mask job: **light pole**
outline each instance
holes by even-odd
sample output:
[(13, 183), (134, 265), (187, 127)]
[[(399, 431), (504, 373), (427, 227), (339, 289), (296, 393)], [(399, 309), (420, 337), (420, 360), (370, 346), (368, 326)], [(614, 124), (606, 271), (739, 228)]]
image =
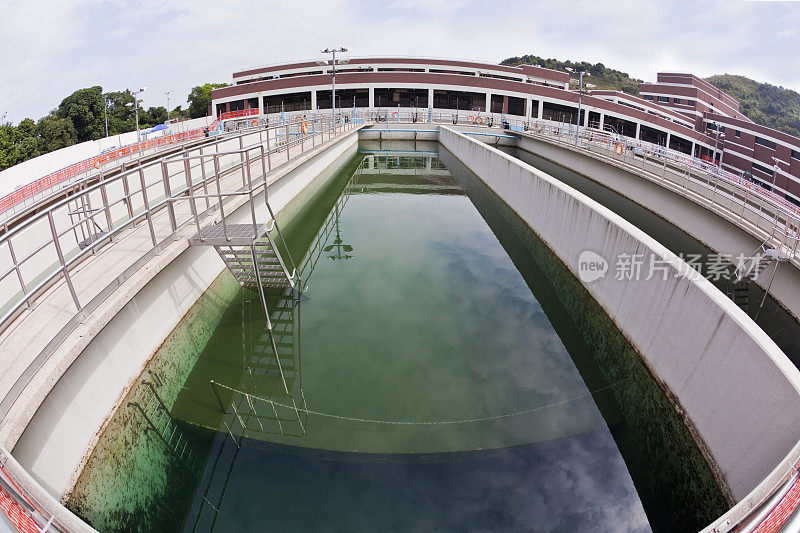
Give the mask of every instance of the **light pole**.
[(168, 122), (170, 121), (170, 106), (169, 101), (170, 93), (175, 91), (173, 90), (169, 90), (164, 92), (165, 96), (166, 95), (167, 104)]
[[(575, 138), (575, 145), (577, 146), (578, 143), (579, 131), (581, 123), (582, 93), (583, 83), (583, 78), (584, 74), (590, 77), (590, 73), (583, 71), (579, 71), (579, 100), (577, 122)], [(566, 69), (571, 72), (575, 71), (571, 68), (567, 67)], [(587, 87), (593, 87), (595, 86), (587, 83)]]
[(137, 99), (137, 95), (147, 90), (149, 87), (144, 87), (140, 89), (131, 93), (134, 98), (133, 104), (135, 109), (136, 123), (137, 138), (137, 142), (141, 143), (141, 138), (140, 134), (138, 118), (138, 106), (139, 100)]
[(103, 94), (104, 103), (104, 107), (105, 129), (105, 133), (106, 139), (109, 135), (108, 128), (108, 119), (107, 114), (108, 104), (107, 95)]
[[(349, 51), (345, 47), (331, 49), (327, 48), (320, 52), (324, 54), (328, 53), (332, 54), (332, 93), (331, 97), (332, 111), (332, 119), (335, 120), (335, 111), (336, 107), (335, 100), (335, 79), (337, 62), (336, 61), (336, 53), (339, 52), (343, 53)], [(327, 60), (325, 61), (320, 61), (317, 63), (323, 65), (327, 64)], [(345, 64), (350, 60), (340, 60), (340, 64)]]
[(715, 132), (716, 132), (714, 149), (713, 154), (713, 162), (715, 166), (717, 163), (717, 150), (719, 139), (720, 134), (719, 130), (719, 126), (718, 124), (714, 122), (710, 122), (709, 124), (713, 124)]
[(773, 157), (774, 164), (773, 169), (773, 178), (771, 190), (774, 194), (775, 188), (777, 172), (779, 169), (778, 161), (780, 161), (775, 157)]

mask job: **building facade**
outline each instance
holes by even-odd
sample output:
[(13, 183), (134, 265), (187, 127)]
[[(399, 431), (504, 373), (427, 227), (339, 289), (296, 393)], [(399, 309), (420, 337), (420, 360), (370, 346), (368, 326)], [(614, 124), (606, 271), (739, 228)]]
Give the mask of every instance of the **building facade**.
[[(779, 193), (800, 206), (800, 139), (755, 124), (739, 111), (739, 102), (707, 82), (690, 74), (659, 72), (656, 83), (641, 83), (639, 97), (608, 90), (584, 91), (580, 98), (578, 90), (570, 90), (570, 74), (529, 65), (513, 67), (457, 60), (414, 58), (353, 58), (336, 65), (336, 109), (365, 108), (390, 111), (400, 108), (414, 108), (470, 114), (475, 117), (495, 114), (523, 120), (547, 120), (590, 127), (661, 145), (682, 153), (715, 162), (726, 170), (743, 176)], [(332, 66), (326, 61), (306, 61), (244, 70), (233, 74), (233, 86), (213, 90), (211, 112), (216, 119), (226, 113), (241, 111), (248, 114), (303, 113), (331, 109)]]

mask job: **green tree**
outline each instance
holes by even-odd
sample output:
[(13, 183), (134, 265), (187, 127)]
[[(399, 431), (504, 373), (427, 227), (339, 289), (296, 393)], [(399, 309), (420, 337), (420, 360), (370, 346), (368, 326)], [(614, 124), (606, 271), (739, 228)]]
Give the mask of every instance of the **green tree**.
[(38, 153), (43, 154), (78, 143), (78, 134), (72, 122), (68, 119), (51, 114), (41, 119), (36, 125), (36, 129)]
[(94, 87), (77, 90), (62, 101), (56, 111), (56, 116), (60, 119), (67, 119), (73, 124), (79, 142), (103, 138), (105, 134), (103, 107), (104, 107), (102, 89), (99, 85)]
[(200, 86), (195, 86), (191, 91), (188, 97), (189, 107), (188, 109), (190, 118), (200, 118), (208, 115), (208, 108), (211, 102), (211, 96), (212, 90), (228, 86), (226, 83), (207, 83)]

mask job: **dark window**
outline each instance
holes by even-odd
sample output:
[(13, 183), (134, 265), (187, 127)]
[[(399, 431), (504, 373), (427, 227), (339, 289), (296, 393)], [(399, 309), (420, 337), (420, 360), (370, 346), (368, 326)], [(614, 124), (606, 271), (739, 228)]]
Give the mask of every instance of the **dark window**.
[(588, 127), (599, 129), (600, 127), (600, 112), (590, 111), (588, 119)]
[(603, 128), (604, 130), (616, 133), (625, 136), (634, 137), (636, 132), (636, 123), (612, 116), (606, 115), (604, 119)]
[(740, 130), (735, 130), (735, 136), (736, 138), (740, 138), (741, 134)]
[(666, 145), (666, 139), (667, 135), (666, 132), (643, 125), (640, 128), (640, 134), (639, 138), (644, 141), (664, 146)]
[[(369, 103), (369, 90), (365, 88), (363, 89), (340, 89), (336, 90), (336, 105), (337, 109), (350, 109), (354, 107), (368, 107)], [(331, 109), (331, 90), (319, 90), (317, 93), (317, 109)]]
[(674, 104), (680, 104), (682, 103), (680, 99), (678, 98), (674, 98), (673, 101)]
[(311, 110), (311, 92), (303, 92), (301, 93), (292, 93), (268, 96), (263, 97), (263, 112), (266, 114), (307, 110)]
[(796, 159), (799, 160), (800, 160), (800, 151), (796, 150), (791, 150), (791, 157)]
[(379, 107), (428, 107), (428, 89), (422, 89), (384, 88), (376, 88), (374, 97), (375, 105)]
[(433, 107), (441, 109), (455, 109), (471, 111), (478, 111), (482, 112), (486, 111), (486, 94), (462, 91), (434, 90), (434, 98)]
[(772, 169), (766, 167), (753, 162), (752, 166), (753, 170), (757, 170), (771, 176), (773, 172)]
[(474, 76), (477, 74), (473, 72), (460, 71), (440, 70), (434, 69), (430, 69), (428, 72), (433, 73), (454, 74), (472, 76)]
[(531, 115), (533, 118), (537, 118), (540, 104), (540, 101), (536, 100), (532, 100), (531, 105)]
[(755, 139), (755, 143), (766, 147), (772, 149), (776, 149), (776, 143), (760, 137), (756, 136)]
[(669, 148), (687, 154), (691, 154), (692, 141), (687, 140), (682, 138), (674, 134), (672, 134), (670, 138)]
[(237, 101), (233, 101), (229, 103), (229, 110), (232, 111), (236, 111), (243, 110), (245, 105), (245, 101), (243, 100), (239, 100)]
[(654, 100), (654, 99), (653, 95), (643, 95), (643, 99), (648, 100)]
[(663, 96), (659, 96), (658, 98), (658, 102), (662, 102), (667, 103), (669, 102), (669, 97)]
[(525, 99), (517, 97), (508, 97), (507, 113), (511, 115), (525, 116)]
[(691, 106), (695, 106), (695, 101), (693, 100), (687, 100), (687, 105)]
[[(573, 124), (577, 124), (578, 111), (577, 107), (556, 104), (548, 102), (544, 102), (543, 107), (543, 119), (552, 120), (558, 122), (564, 122)], [(581, 117), (586, 112), (582, 108), (581, 113)]]
[(247, 101), (247, 105), (248, 109), (257, 109), (258, 107), (258, 98), (256, 97), (254, 98), (249, 98)]
[(377, 68), (378, 72), (424, 72), (424, 69), (410, 68)]
[(491, 97), (491, 113), (503, 113), (503, 95), (496, 95), (492, 94)]

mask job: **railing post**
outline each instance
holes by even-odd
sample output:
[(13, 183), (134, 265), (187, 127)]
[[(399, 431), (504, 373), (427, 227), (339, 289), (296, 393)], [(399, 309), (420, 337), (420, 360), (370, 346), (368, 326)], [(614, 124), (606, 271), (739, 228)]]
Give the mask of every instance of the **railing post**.
[(222, 193), (221, 194), (220, 177), (219, 156), (217, 153), (214, 157), (215, 178), (217, 190), (217, 195), (218, 199), (224, 238), (228, 241), (230, 240), (227, 234), (227, 224), (225, 218)]
[(51, 234), (61, 268), (60, 269), (64, 277), (70, 293), (78, 311), (82, 308), (78, 299), (77, 295), (66, 267), (66, 265), (54, 221), (52, 211), (48, 211), (48, 220), (51, 231)]
[(187, 152), (184, 150), (184, 171), (186, 176), (187, 194), (189, 198), (191, 213), (195, 223), (199, 235), (201, 230), (195, 201), (193, 184), (191, 178), (191, 170), (189, 157)]
[(162, 161), (161, 166), (163, 184), (167, 201), (167, 210), (171, 228), (173, 232), (177, 230), (177, 227), (173, 202), (171, 188), (169, 181), (168, 169), (166, 161)]
[(129, 219), (133, 219), (133, 211), (130, 193), (130, 187), (128, 181), (128, 174), (124, 174), (121, 178), (123, 186), (123, 192), (125, 196), (125, 200), (124, 202), (127, 208), (128, 215)]
[(289, 141), (289, 125), (288, 120), (285, 125), (285, 142), (287, 157), (287, 162), (290, 161), (290, 156), (289, 152), (290, 148)]
[(147, 189), (145, 181), (143, 169), (139, 167), (140, 184), (143, 198), (143, 202), (145, 210), (145, 213), (153, 245), (153, 246), (157, 246), (157, 241), (152, 220), (151, 212), (147, 195)]
[[(24, 282), (16, 257), (11, 240), (10, 236), (6, 241), (7, 243), (11, 259), (19, 281), (21, 286), (21, 290), (23, 295), (27, 295), (27, 289)], [(30, 307), (30, 301), (26, 300), (27, 306)], [(6, 226), (6, 233), (8, 231)]]

